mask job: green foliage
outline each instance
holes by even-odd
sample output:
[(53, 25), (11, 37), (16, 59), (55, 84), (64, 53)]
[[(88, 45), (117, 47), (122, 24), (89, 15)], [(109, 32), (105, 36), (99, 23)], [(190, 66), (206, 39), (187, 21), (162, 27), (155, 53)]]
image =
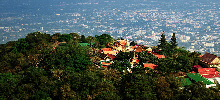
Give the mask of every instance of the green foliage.
[(56, 33), (51, 36), (51, 41), (54, 42), (58, 41), (58, 40), (61, 35), (60, 33)]
[(219, 92), (215, 92), (212, 90), (208, 88), (206, 88), (206, 86), (201, 82), (198, 82), (194, 83), (190, 85), (185, 86), (185, 88), (184, 88), (182, 93), (179, 98), (186, 99), (184, 100), (189, 99), (196, 100), (194, 99), (199, 100), (208, 100), (206, 99), (213, 100), (218, 100), (220, 99), (219, 95), (220, 96)]
[(181, 92), (181, 88), (180, 90), (181, 84), (179, 78), (175, 78), (177, 77), (174, 75), (166, 75), (168, 76), (163, 77), (165, 76), (161, 76), (157, 78), (156, 83), (157, 83), (156, 86), (157, 97), (158, 99), (169, 100), (174, 100), (179, 99), (178, 97)]
[(70, 33), (70, 35), (71, 35), (73, 40), (75, 41), (79, 41), (80, 39), (80, 35), (79, 35), (76, 33)]
[(135, 57), (134, 56), (134, 53), (132, 52), (119, 52), (114, 59), (115, 60), (121, 60), (119, 61), (129, 60), (130, 62), (131, 58)]
[(120, 93), (123, 98), (123, 99), (130, 100), (141, 100), (156, 99), (155, 85), (155, 81), (152, 77), (146, 76), (146, 75), (142, 73), (143, 74), (139, 73), (129, 73), (124, 75), (123, 74), (120, 88)]
[(148, 51), (142, 51), (144, 52), (140, 52), (138, 55), (138, 58), (140, 65), (144, 66), (141, 64), (146, 63), (157, 63), (158, 62), (158, 58), (156, 57), (152, 54), (147, 52)]
[(80, 45), (75, 46), (71, 45), (69, 45), (67, 46), (58, 47), (54, 50), (47, 49), (43, 51), (45, 55), (44, 56), (43, 64), (45, 64), (41, 66), (47, 66), (47, 68), (64, 69), (71, 67), (71, 69), (74, 69), (76, 71), (85, 70), (87, 65), (91, 64), (90, 58), (89, 58), (87, 53), (88, 49), (89, 48), (78, 46)]
[(99, 41), (100, 45), (107, 45), (107, 44), (112, 42), (113, 40), (113, 39), (110, 35), (106, 34), (103, 34), (99, 36), (97, 35), (94, 37), (98, 40), (96, 41)]
[(22, 38), (18, 40), (14, 46), (12, 52), (17, 54), (20, 53), (24, 53), (29, 49), (29, 45), (27, 41), (26, 43), (26, 40), (23, 38)]
[(165, 37), (164, 32), (163, 32), (161, 36), (161, 39), (159, 41), (160, 44), (158, 45), (159, 49), (163, 49), (161, 50), (166, 51), (168, 47), (168, 44)]
[(27, 34), (27, 37), (26, 35), (25, 39), (30, 45), (32, 47), (36, 46), (38, 44), (43, 41), (43, 42), (48, 43), (51, 39), (50, 34), (43, 33), (39, 32), (35, 32)]
[(84, 35), (81, 35), (80, 42), (83, 43), (87, 43), (86, 39)]
[(129, 61), (127, 60), (122, 60), (120, 61), (116, 60), (116, 62), (115, 60), (113, 64), (111, 64), (111, 68), (116, 69), (120, 72), (126, 72), (128, 71), (126, 70), (131, 68), (131, 65)]
[(59, 42), (65, 42), (63, 41), (68, 42), (72, 39), (71, 35), (67, 34), (62, 34), (58, 39)]
[(178, 45), (176, 41), (175, 33), (174, 32), (171, 38), (170, 44), (172, 44), (170, 46), (173, 51), (174, 48), (175, 50)]
[(100, 94), (96, 96), (94, 100), (121, 100), (121, 98), (118, 94), (111, 91), (101, 91), (101, 93)]
[(137, 43), (136, 44), (133, 40), (130, 44), (130, 46), (134, 46), (138, 44)]
[(89, 36), (86, 38), (86, 40), (89, 44), (90, 42), (90, 44), (92, 47), (91, 43), (95, 43), (96, 39), (95, 37)]
[(72, 72), (74, 73), (69, 73), (70, 77), (71, 89), (77, 92), (78, 98), (79, 99), (90, 99), (94, 98), (96, 99), (100, 99), (99, 97), (103, 98), (107, 98), (109, 99), (112, 97), (103, 97), (103, 93), (104, 95), (107, 91), (107, 93), (112, 93), (112, 95), (110, 94), (110, 96), (115, 95), (114, 96), (114, 97), (118, 97), (117, 94), (116, 89), (111, 82), (104, 79), (102, 79), (100, 72), (96, 71), (90, 71), (86, 70), (78, 73)]
[(8, 53), (2, 56), (1, 60), (2, 60), (0, 63), (1, 67), (0, 68), (1, 69), (0, 72), (9, 72), (13, 73), (22, 70), (20, 69), (24, 69), (28, 66), (28, 62), (27, 62), (25, 57), (22, 53), (16, 54), (15, 54), (11, 52)]
[(12, 51), (14, 49), (14, 45), (15, 45), (17, 41), (10, 41), (5, 44), (1, 44), (0, 47), (0, 57), (1, 57), (7, 53)]
[(169, 57), (165, 57), (167, 58), (159, 59), (158, 63), (156, 63), (158, 66), (156, 69), (160, 71), (164, 74), (176, 73), (177, 72), (182, 71), (187, 72), (188, 70), (187, 65), (188, 67), (187, 63), (189, 63), (185, 61), (185, 59), (180, 57), (179, 59), (174, 59)]
[[(165, 54), (166, 58), (158, 59), (150, 53), (145, 52), (137, 53), (139, 62), (139, 64), (132, 68), (130, 62), (134, 56), (134, 52), (120, 52), (116, 57), (113, 63), (109, 69), (100, 69), (95, 66), (102, 59), (107, 56), (105, 54), (98, 52), (89, 52), (89, 47), (79, 45), (80, 37), (77, 33), (63, 34), (57, 33), (51, 36), (48, 34), (38, 32), (34, 32), (27, 35), (26, 39), (22, 38), (17, 41), (11, 42), (0, 46), (0, 59), (1, 57), (0, 66), (0, 99), (10, 99), (8, 100), (21, 99), (21, 100), (28, 99), (47, 100), (58, 99), (62, 100), (66, 99), (75, 100), (89, 100), (93, 99), (98, 100), (132, 100), (164, 99), (168, 100), (187, 99), (211, 99), (218, 100), (220, 96), (219, 90), (212, 88), (210, 89), (206, 88), (204, 84), (200, 83), (194, 83), (181, 88), (180, 80), (174, 75), (170, 75), (169, 73), (174, 74), (179, 71), (185, 71), (183, 72), (191, 71), (191, 66), (197, 65), (200, 60), (198, 52), (190, 52), (182, 48), (172, 48), (177, 45), (175, 35), (175, 33), (171, 39), (170, 44), (166, 42), (164, 33), (160, 41), (160, 47), (161, 51), (158, 51), (159, 54)], [(113, 40), (109, 34), (104, 34), (95, 37), (89, 36), (83, 40), (90, 42), (96, 42), (96, 47), (107, 47), (105, 46)], [(142, 64), (147, 62), (157, 64), (158, 66), (156, 70), (151, 70), (144, 68)], [(67, 43), (59, 45), (50, 42), (54, 42), (58, 40), (61, 41), (66, 41)], [(128, 72), (128, 68), (132, 73)]]
[(0, 98), (3, 99), (10, 99), (14, 98), (13, 95), (15, 95), (17, 87), (18, 86), (21, 79), (21, 76), (19, 75), (14, 75), (11, 73), (0, 73)]

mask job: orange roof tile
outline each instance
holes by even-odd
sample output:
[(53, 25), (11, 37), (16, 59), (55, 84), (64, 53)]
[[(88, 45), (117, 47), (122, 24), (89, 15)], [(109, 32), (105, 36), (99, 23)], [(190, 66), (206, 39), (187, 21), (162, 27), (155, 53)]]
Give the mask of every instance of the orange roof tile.
[(155, 53), (151, 52), (152, 54), (158, 58), (166, 58), (164, 57), (166, 56), (162, 55)]
[(115, 56), (111, 54), (107, 53), (108, 57), (112, 60), (116, 57)]
[(142, 50), (143, 52), (142, 47), (137, 47), (135, 50), (135, 52), (142, 52)]
[(104, 54), (108, 54), (117, 55), (118, 51), (104, 51)]
[(154, 55), (158, 58), (165, 58), (165, 56), (163, 55)]
[(148, 67), (152, 69), (155, 69), (156, 66), (159, 66), (151, 63), (146, 63), (145, 62), (144, 67)]
[(126, 41), (125, 40), (121, 40), (120, 43), (122, 46), (126, 44)]
[(135, 49), (135, 46), (133, 46), (129, 48)]
[(113, 64), (111, 63), (101, 62), (102, 65), (106, 65), (107, 66)]
[(215, 68), (200, 68), (199, 67), (198, 72), (215, 72)]
[(202, 53), (199, 57), (203, 57)]
[(103, 48), (100, 50), (105, 51), (112, 51), (111, 48)]

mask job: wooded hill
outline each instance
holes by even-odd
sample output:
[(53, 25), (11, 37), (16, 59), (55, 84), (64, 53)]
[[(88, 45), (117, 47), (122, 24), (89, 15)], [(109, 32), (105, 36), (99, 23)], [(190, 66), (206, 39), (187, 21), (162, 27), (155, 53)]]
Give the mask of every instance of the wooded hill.
[[(108, 34), (97, 35), (94, 37), (90, 36), (86, 37), (82, 34), (81, 36), (76, 33), (64, 34), (57, 33), (52, 35), (38, 32), (28, 33), (27, 36), (16, 41), (11, 41), (5, 44), (0, 44), (0, 59), (1, 57), (0, 66), (0, 98), (4, 100), (9, 99), (13, 100), (20, 99), (41, 100), (64, 99), (89, 100), (93, 99), (98, 100), (129, 100), (133, 99), (144, 100), (156, 99), (168, 100), (172, 99), (176, 100), (183, 99), (181, 100), (192, 99), (203, 99), (208, 100), (212, 99), (216, 100), (220, 99), (219, 86), (215, 88), (206, 88), (202, 82), (195, 82), (189, 85), (183, 85), (181, 82), (183, 78), (179, 77), (179, 72), (185, 72), (187, 73), (192, 71), (192, 66), (199, 64), (200, 58), (200, 53), (187, 51), (182, 47), (178, 47), (174, 33), (169, 43), (165, 38), (165, 34), (162, 34), (159, 41), (159, 45), (152, 48), (155, 53), (161, 54), (166, 56), (164, 59), (159, 59), (146, 51), (137, 53), (139, 62), (132, 69), (129, 61), (133, 56), (133, 52), (119, 52), (116, 57), (113, 64), (106, 68), (98, 68), (101, 59), (107, 56), (105, 54), (98, 52), (94, 52), (94, 50), (107, 47), (111, 48), (115, 40)], [(153, 70), (143, 66), (144, 61), (145, 62), (153, 63), (159, 66)], [(88, 46), (81, 46), (80, 43), (88, 43)], [(127, 67), (131, 69), (132, 73), (127, 71)], [(135, 45), (134, 40), (130, 45)]]

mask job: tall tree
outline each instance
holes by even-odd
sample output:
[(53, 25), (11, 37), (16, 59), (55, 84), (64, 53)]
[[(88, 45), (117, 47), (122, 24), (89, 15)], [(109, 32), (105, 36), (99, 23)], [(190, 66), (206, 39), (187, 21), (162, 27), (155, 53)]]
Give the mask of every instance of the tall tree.
[(82, 43), (86, 43), (86, 39), (84, 35), (81, 35), (80, 42)]
[(96, 38), (91, 36), (88, 36), (86, 39), (87, 42), (90, 43), (94, 43), (96, 40)]
[(171, 49), (175, 49), (178, 45), (176, 41), (175, 33), (174, 32), (171, 38), (170, 45), (171, 43)]
[(134, 46), (138, 44), (137, 43), (136, 44), (133, 40), (130, 44), (130, 46)]
[(78, 41), (80, 39), (80, 35), (79, 35), (76, 33), (70, 33), (71, 37), (72, 35), (73, 40)]
[(59, 37), (58, 41), (63, 42), (64, 41), (68, 42), (73, 38), (68, 34), (63, 34)]
[(51, 40), (52, 42), (56, 42), (61, 35), (60, 33), (56, 33), (51, 36)]
[(167, 42), (164, 34), (165, 32), (163, 30), (161, 37), (161, 39), (159, 41), (160, 44), (158, 46), (160, 49), (165, 50), (167, 45)]
[(98, 42), (99, 40), (100, 45), (107, 45), (107, 44), (112, 42), (113, 40), (113, 38), (108, 34), (103, 34), (99, 36), (97, 35), (95, 36), (97, 40)]

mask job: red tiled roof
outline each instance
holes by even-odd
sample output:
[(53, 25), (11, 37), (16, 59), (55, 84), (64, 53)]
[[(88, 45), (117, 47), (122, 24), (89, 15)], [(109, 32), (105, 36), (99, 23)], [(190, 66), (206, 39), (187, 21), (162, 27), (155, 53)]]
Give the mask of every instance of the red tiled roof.
[(154, 55), (158, 58), (165, 58), (165, 56), (163, 55)]
[(203, 57), (202, 53), (199, 57)]
[(107, 68), (109, 66), (103, 65), (100, 67)]
[(201, 58), (202, 62), (204, 62), (211, 63), (217, 56), (209, 53), (205, 53)]
[(135, 46), (133, 46), (129, 48), (135, 49)]
[(198, 72), (215, 72), (215, 68), (200, 68), (199, 67)]
[(215, 72), (201, 72), (198, 74), (205, 75), (213, 75), (217, 73)]
[(166, 56), (162, 55), (155, 53), (152, 52), (152, 54), (158, 58), (166, 58), (164, 57)]
[(112, 63), (101, 62), (102, 65), (111, 65)]
[(105, 51), (112, 51), (111, 48), (103, 48), (100, 50)]
[(194, 71), (192, 71), (192, 73), (197, 73)]
[(135, 52), (142, 52), (142, 50), (143, 52), (142, 47), (137, 47), (135, 50)]
[(101, 62), (102, 66), (100, 67), (106, 68), (110, 65), (113, 63), (111, 63)]
[(214, 78), (216, 76), (212, 75), (201, 75), (205, 78)]
[(115, 56), (111, 54), (107, 53), (108, 57), (112, 60), (116, 57)]
[(206, 78), (211, 78), (220, 77), (220, 74), (218, 73), (214, 74), (211, 74), (201, 75)]
[(125, 40), (121, 40), (120, 43), (122, 46), (126, 44), (126, 41)]
[(155, 69), (156, 66), (159, 66), (151, 63), (147, 63), (143, 65), (145, 66), (143, 67), (148, 67), (152, 69)]
[(198, 69), (199, 75), (200, 73), (203, 77), (208, 78), (220, 77), (220, 72), (216, 71), (215, 72), (215, 68), (200, 68)]

